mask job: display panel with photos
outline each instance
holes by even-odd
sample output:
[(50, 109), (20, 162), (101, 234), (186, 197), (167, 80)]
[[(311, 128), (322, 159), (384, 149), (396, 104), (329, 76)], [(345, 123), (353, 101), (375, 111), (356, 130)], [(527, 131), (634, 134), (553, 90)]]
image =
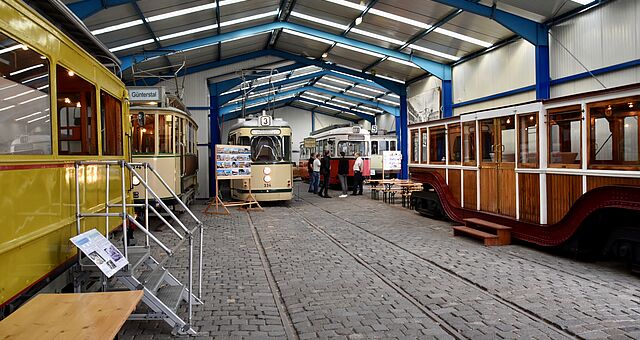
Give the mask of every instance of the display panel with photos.
[(250, 178), (251, 174), (251, 151), (249, 146), (235, 145), (216, 145), (216, 174), (218, 179), (233, 178), (233, 179), (240, 178)]

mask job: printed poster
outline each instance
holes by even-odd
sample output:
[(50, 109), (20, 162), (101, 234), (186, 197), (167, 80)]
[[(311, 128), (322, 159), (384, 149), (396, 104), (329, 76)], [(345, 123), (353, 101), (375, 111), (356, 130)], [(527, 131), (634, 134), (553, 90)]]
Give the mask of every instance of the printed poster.
[(121, 269), (128, 264), (128, 261), (120, 251), (96, 229), (93, 229), (76, 236), (70, 239), (72, 243), (78, 247), (87, 257), (91, 259), (106, 276), (110, 278), (112, 276)]
[(383, 151), (383, 170), (386, 171), (392, 171), (401, 170), (402, 155), (401, 151)]
[(218, 144), (215, 148), (216, 160), (216, 174), (218, 179), (250, 178), (251, 174), (251, 152), (249, 146), (229, 145)]

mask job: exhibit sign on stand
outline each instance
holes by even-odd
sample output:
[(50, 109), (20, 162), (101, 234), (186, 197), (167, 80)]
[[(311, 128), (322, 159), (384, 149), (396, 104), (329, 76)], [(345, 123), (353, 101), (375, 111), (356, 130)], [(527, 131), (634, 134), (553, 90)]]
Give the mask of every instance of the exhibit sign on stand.
[(84, 254), (109, 278), (129, 263), (128, 261), (118, 249), (98, 231), (95, 228), (70, 239), (73, 244), (80, 249), (83, 254)]
[[(258, 210), (263, 210), (257, 201), (251, 191), (251, 164), (252, 162), (250, 146), (238, 145), (215, 144), (215, 153), (216, 167), (215, 165), (216, 191), (215, 196), (205, 209), (203, 213), (214, 214), (229, 214), (227, 207), (234, 206), (248, 206), (249, 210), (255, 205)], [(219, 195), (219, 180), (244, 180), (247, 179), (249, 193), (248, 197), (245, 201), (233, 202), (223, 202)], [(215, 212), (210, 210), (215, 204)], [(221, 206), (224, 211), (219, 210)]]
[(402, 160), (402, 155), (401, 151), (383, 151), (382, 177), (384, 180), (384, 171), (390, 171), (395, 172), (401, 170)]

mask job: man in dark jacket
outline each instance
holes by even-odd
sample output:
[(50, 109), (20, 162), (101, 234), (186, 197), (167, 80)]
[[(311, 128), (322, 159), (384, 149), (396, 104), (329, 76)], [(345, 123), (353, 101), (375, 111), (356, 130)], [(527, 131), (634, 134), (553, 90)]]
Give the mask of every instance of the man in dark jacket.
[(321, 160), (321, 167), (320, 171), (323, 178), (323, 185), (320, 191), (319, 190), (319, 195), (326, 198), (331, 198), (328, 194), (328, 190), (330, 177), (330, 161), (329, 150), (325, 150), (324, 155)]
[(345, 156), (345, 152), (340, 152), (341, 158), (339, 159), (338, 168), (338, 175), (340, 182), (342, 190), (342, 195), (339, 196), (342, 198), (347, 197), (347, 193), (348, 187), (347, 182), (347, 178), (349, 171), (349, 161)]

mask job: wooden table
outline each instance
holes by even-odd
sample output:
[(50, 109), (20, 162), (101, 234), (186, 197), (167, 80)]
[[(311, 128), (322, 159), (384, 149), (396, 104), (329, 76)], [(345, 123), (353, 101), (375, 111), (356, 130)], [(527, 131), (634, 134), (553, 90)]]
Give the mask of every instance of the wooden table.
[(134, 291), (97, 293), (65, 294), (41, 294), (30, 300), (16, 311), (0, 322), (0, 339), (71, 339), (75, 340), (86, 339), (114, 339), (122, 326), (142, 298), (144, 293), (140, 291)]

